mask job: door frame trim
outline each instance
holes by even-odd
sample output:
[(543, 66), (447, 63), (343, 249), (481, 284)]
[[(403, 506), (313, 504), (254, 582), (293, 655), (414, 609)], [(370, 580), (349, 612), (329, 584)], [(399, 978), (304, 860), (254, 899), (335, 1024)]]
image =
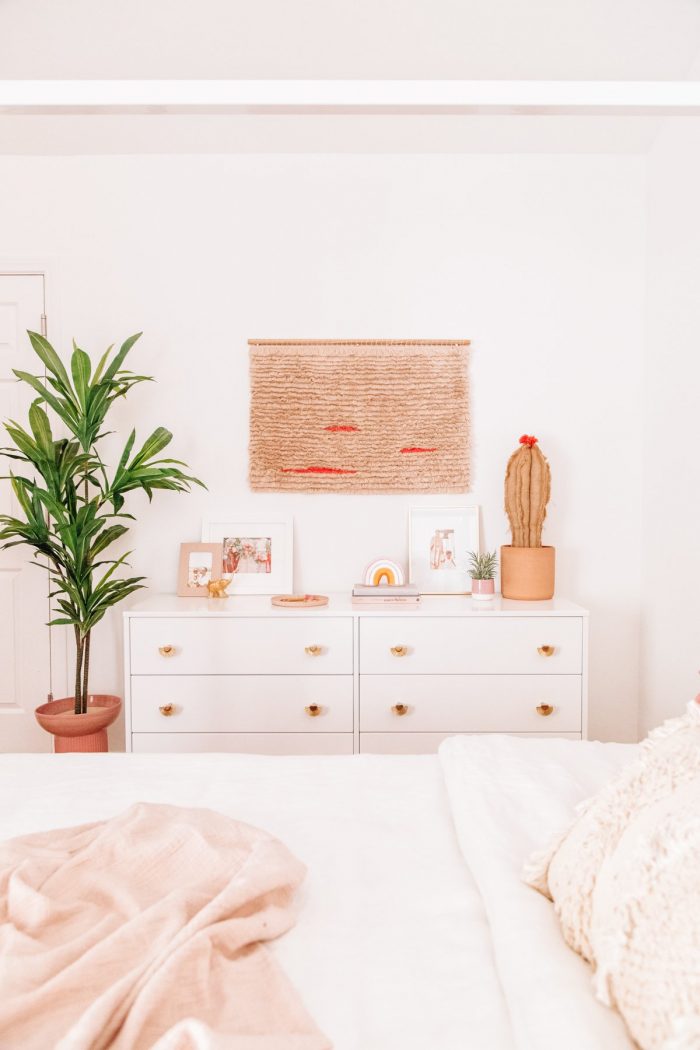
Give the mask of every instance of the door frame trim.
[[(0, 277), (41, 277), (43, 288), (43, 310), (48, 319), (48, 329), (51, 340), (61, 343), (62, 329), (59, 305), (59, 267), (56, 260), (0, 256)], [(60, 628), (51, 628), (51, 687), (55, 698), (68, 695), (68, 632)]]

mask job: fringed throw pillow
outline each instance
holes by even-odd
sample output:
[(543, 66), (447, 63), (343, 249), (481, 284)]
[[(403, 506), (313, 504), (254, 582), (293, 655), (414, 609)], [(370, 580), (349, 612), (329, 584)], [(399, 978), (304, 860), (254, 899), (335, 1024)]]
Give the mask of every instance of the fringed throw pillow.
[(650, 734), (642, 744), (639, 758), (624, 768), (593, 798), (581, 804), (575, 822), (543, 852), (532, 857), (523, 873), (527, 882), (553, 901), (566, 942), (591, 963), (594, 958), (590, 938), (592, 899), (602, 863), (615, 849), (630, 821), (645, 808), (665, 798), (678, 788), (700, 775), (700, 703), (691, 702), (683, 716), (666, 722)]
[(595, 967), (595, 990), (600, 1000), (619, 1009), (634, 1038), (644, 1050), (697, 1050), (695, 1028), (700, 1010), (700, 910), (698, 906), (700, 879), (700, 702), (689, 703), (685, 716), (666, 722), (642, 743), (640, 758), (621, 770), (596, 796), (581, 805), (575, 822), (545, 851), (532, 857), (525, 868), (525, 881), (553, 901), (566, 942)]

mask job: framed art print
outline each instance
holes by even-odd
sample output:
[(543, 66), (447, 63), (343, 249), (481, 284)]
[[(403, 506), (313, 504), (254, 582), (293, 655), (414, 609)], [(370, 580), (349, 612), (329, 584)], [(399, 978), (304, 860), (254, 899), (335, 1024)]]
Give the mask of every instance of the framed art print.
[(212, 580), (221, 579), (222, 557), (222, 548), (220, 543), (183, 543), (180, 548), (180, 556), (177, 594), (182, 597), (208, 597), (208, 585)]
[(233, 580), (228, 594), (268, 594), (291, 593), (293, 589), (293, 524), (291, 516), (270, 514), (259, 515), (221, 514), (209, 518), (202, 523), (202, 542), (219, 542), (222, 547), (222, 576)]
[(409, 509), (409, 578), (411, 583), (415, 583), (422, 594), (471, 594), (471, 578), (468, 571), (468, 555), (470, 551), (479, 551), (479, 507), (445, 507), (441, 508), (420, 507)]

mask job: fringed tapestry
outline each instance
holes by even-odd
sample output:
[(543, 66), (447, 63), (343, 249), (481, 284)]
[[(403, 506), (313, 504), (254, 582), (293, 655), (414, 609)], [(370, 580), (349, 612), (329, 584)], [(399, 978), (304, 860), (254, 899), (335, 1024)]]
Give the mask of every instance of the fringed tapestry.
[(468, 341), (291, 341), (251, 340), (250, 485), (256, 491), (463, 493), (470, 485)]

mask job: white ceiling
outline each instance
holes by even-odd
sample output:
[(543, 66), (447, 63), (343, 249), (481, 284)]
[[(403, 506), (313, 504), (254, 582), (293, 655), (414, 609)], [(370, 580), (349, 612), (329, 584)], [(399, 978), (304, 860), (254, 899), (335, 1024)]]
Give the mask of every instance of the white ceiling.
[[(480, 79), (682, 80), (700, 76), (700, 67), (691, 64), (700, 51), (700, 0), (147, 0), (0, 0), (0, 78), (43, 79), (175, 78)], [(167, 152), (524, 152), (645, 153), (658, 133), (659, 121), (647, 117), (417, 116), (142, 116), (5, 116), (0, 116), (0, 154)]]
[(0, 78), (156, 78), (563, 79), (683, 79), (695, 53), (700, 49), (700, 0), (0, 0)]

